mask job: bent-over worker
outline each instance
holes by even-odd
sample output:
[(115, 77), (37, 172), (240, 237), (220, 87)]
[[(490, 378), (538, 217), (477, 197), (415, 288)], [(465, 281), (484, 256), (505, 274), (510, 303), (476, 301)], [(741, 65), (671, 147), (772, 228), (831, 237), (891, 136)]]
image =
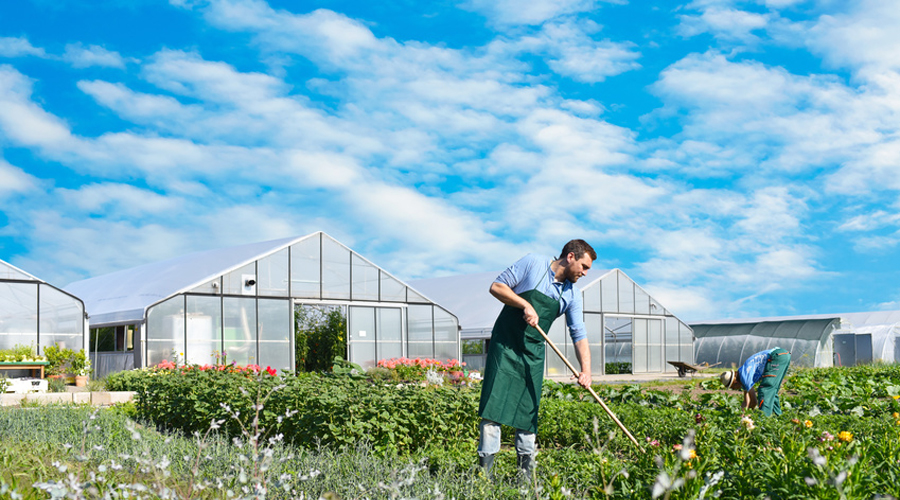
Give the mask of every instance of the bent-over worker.
[(578, 383), (586, 388), (591, 385), (590, 353), (584, 326), (581, 292), (574, 285), (591, 267), (597, 255), (592, 247), (583, 240), (570, 240), (563, 248), (559, 258), (553, 258), (532, 254), (523, 257), (502, 273), (491, 285), (490, 293), (504, 304), (493, 328), (485, 366), (479, 410), (481, 420), (478, 452), (480, 464), (489, 476), (495, 455), (500, 449), (501, 424), (516, 428), (515, 442), (518, 468), (528, 475), (533, 474), (536, 452), (535, 439), (538, 421), (538, 412), (544, 372), (545, 341), (535, 327), (539, 325), (547, 333), (556, 317), (566, 313), (566, 319), (581, 371), (577, 376)]
[[(772, 349), (761, 351), (749, 357), (737, 371), (725, 371), (720, 376), (720, 380), (726, 388), (744, 390), (742, 408), (759, 408), (766, 416), (771, 416), (773, 412), (777, 415), (781, 415), (782, 411), (778, 394), (790, 362), (791, 354), (786, 350), (777, 347)], [(758, 384), (758, 389), (754, 387)]]

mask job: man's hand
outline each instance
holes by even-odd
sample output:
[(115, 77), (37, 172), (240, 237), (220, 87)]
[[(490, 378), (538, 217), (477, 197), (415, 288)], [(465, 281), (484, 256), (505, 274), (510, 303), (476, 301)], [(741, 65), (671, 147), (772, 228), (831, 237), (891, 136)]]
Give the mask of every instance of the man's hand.
[(581, 371), (577, 376), (575, 375), (572, 376), (572, 379), (577, 379), (578, 384), (585, 388), (590, 388), (592, 381), (592, 377), (590, 372)]
[(526, 323), (534, 328), (538, 325), (539, 317), (533, 307), (529, 303), (524, 309), (523, 317)]

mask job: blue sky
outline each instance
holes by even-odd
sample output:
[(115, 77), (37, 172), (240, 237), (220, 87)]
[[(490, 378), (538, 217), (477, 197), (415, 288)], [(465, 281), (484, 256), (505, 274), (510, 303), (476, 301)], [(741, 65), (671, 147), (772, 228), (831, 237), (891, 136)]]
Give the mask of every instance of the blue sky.
[(728, 1), (461, 0), (415, 1), (111, 0), (95, 1), (25, 0), (0, 3), (0, 258), (57, 285), (194, 251), (325, 231), (399, 277), (409, 279), (501, 269), (528, 251), (555, 254), (568, 238), (583, 237), (599, 251), (598, 269), (621, 268), (677, 315), (688, 320), (900, 309), (900, 11), (892, 1)]

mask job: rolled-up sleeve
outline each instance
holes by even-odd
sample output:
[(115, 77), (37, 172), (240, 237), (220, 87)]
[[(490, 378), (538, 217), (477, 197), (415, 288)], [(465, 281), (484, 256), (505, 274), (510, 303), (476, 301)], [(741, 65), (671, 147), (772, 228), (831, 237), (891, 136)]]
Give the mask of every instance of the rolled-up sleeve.
[(573, 344), (583, 339), (587, 338), (585, 325), (583, 318), (583, 305), (581, 293), (577, 288), (573, 287), (574, 292), (571, 304), (566, 310), (566, 315), (567, 325), (569, 329), (570, 336)]

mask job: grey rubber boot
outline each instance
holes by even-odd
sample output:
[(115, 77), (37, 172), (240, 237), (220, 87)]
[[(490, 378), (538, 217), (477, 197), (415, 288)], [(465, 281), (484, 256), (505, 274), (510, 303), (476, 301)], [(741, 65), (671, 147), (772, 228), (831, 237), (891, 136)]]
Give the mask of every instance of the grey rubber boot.
[(530, 481), (532, 479), (534, 472), (534, 467), (535, 463), (534, 456), (530, 455), (517, 455), (517, 466), (519, 470), (526, 479)]
[(481, 466), (486, 477), (490, 479), (491, 477), (491, 470), (493, 466), (495, 454), (487, 454), (485, 455), (479, 455), (479, 465)]

